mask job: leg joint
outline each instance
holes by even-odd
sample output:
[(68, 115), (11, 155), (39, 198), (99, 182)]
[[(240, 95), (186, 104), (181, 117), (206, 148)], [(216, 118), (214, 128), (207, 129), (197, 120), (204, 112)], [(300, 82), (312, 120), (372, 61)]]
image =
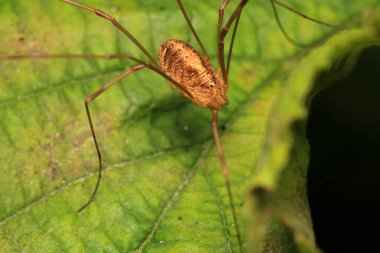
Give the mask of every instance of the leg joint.
[(97, 9), (95, 9), (94, 12), (97, 16), (104, 18), (108, 20), (112, 21), (114, 18), (110, 16), (102, 11)]

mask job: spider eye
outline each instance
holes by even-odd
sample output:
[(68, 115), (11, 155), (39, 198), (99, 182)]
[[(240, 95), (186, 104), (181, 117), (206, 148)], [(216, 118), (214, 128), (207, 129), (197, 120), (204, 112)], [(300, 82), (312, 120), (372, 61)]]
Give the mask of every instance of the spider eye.
[(210, 82), (212, 83), (209, 83), (209, 87), (212, 88), (214, 88), (216, 86), (214, 82)]

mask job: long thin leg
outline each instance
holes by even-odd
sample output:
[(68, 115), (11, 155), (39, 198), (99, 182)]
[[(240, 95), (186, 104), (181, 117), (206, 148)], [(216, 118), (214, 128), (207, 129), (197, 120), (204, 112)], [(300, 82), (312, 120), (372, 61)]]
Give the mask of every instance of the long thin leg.
[(232, 212), (234, 223), (238, 241), (239, 247), (241, 253), (243, 252), (243, 248), (242, 243), (241, 236), (236, 213), (231, 186), (229, 176), (228, 169), (223, 150), (221, 145), (217, 127), (218, 123), (218, 112), (214, 110), (212, 110), (212, 129), (218, 156), (220, 161), (222, 171), (224, 176), (226, 187), (228, 192), (229, 200)]
[(270, 0), (272, 7), (275, 18), (278, 25), (281, 31), (287, 40), (292, 44), (298, 47), (307, 47), (307, 45), (296, 41), (290, 37), (290, 36), (287, 32), (282, 24), (282, 23), (279, 17), (276, 7), (274, 3), (274, 1)]
[(99, 147), (97, 141), (91, 117), (88, 105), (91, 102), (95, 99), (102, 93), (114, 84), (122, 79), (129, 74), (137, 71), (146, 67), (152, 70), (160, 75), (166, 79), (174, 85), (179, 89), (183, 91), (189, 98), (193, 97), (184, 87), (163, 72), (160, 67), (157, 67), (151, 64), (138, 59), (127, 54), (109, 55), (98, 55), (90, 54), (92, 55), (80, 54), (60, 54), (54, 55), (45, 54), (41, 55), (0, 55), (0, 61), (5, 60), (48, 59), (120, 59), (124, 58), (129, 59), (136, 62), (140, 64), (132, 68), (127, 70), (112, 81), (108, 83), (99, 89), (85, 100), (85, 105), (88, 118), (91, 130), (92, 135), (96, 149), (99, 161), (99, 173), (97, 182), (93, 192), (90, 198), (77, 212), (78, 213), (84, 209), (91, 203), (95, 196), (97, 192), (99, 185), (101, 177), (102, 165), (101, 155)]
[(279, 17), (275, 4), (277, 4), (282, 7), (304, 18), (316, 23), (332, 28), (338, 30), (345, 30), (335, 25), (334, 25), (315, 19), (303, 14), (284, 4), (276, 0), (270, 0), (275, 18), (277, 23), (280, 28), (281, 31), (287, 40), (294, 45), (300, 47), (308, 47), (309, 45), (298, 42), (291, 38), (289, 34), (286, 31)]
[(150, 60), (156, 67), (160, 65), (157, 62), (149, 52), (138, 42), (134, 36), (127, 31), (116, 19), (100, 10), (89, 7), (85, 5), (80, 4), (71, 0), (58, 0), (64, 2), (83, 9), (93, 13), (100, 17), (105, 19), (109, 21), (116, 27), (121, 31), (138, 47), (142, 50), (142, 51)]
[(88, 105), (94, 100), (101, 94), (117, 82), (124, 78), (125, 77), (129, 74), (133, 73), (146, 67), (146, 66), (141, 64), (133, 67), (127, 70), (120, 75), (116, 78), (99, 89), (85, 100), (85, 106), (88, 119), (93, 139), (95, 145), (99, 163), (98, 176), (97, 182), (92, 194), (88, 201), (76, 212), (79, 213), (87, 207), (93, 200), (97, 192), (100, 183), (102, 172), (103, 167), (101, 153), (98, 144), (90, 112)]
[(311, 17), (299, 12), (292, 8), (276, 0), (271, 0), (271, 1), (280, 6), (304, 18), (316, 23), (332, 28), (338, 30), (344, 30), (346, 29), (341, 27), (325, 22), (321, 21)]
[(230, 0), (224, 0), (219, 8), (219, 12), (217, 36), (217, 47), (218, 51), (217, 55), (218, 59), (218, 69), (220, 69), (221, 70), (223, 79), (225, 84), (228, 88), (228, 79), (225, 66), (224, 53), (224, 40), (221, 40), (221, 32), (223, 23), (224, 11), (227, 5), (229, 4)]
[[(228, 79), (229, 70), (233, 47), (237, 29), (241, 13), (244, 7), (248, 0), (242, 0), (233, 13), (229, 19), (224, 27), (222, 28), (222, 24), (223, 14), (220, 14), (218, 27), (220, 27), (220, 33), (218, 33), (218, 49), (219, 49), (218, 53), (219, 57), (223, 56), (220, 60), (222, 61), (220, 65), (221, 65), (222, 75), (223, 73), (224, 49), (224, 40), (231, 26), (235, 22), (233, 33), (231, 39), (230, 45), (227, 62), (227, 66), (225, 72)], [(281, 22), (274, 4), (277, 4), (282, 7), (304, 18), (316, 23), (338, 30), (344, 30), (344, 28), (318, 20), (301, 13), (286, 5), (276, 0), (270, 0), (272, 5), (275, 18), (282, 32), (288, 41), (297, 46), (304, 47), (308, 45), (304, 45), (293, 40), (288, 34), (284, 28)], [(220, 11), (224, 12), (224, 10), (229, 1), (225, 0), (221, 6)]]
[[(219, 9), (218, 32), (218, 64), (221, 70), (224, 82), (228, 85), (228, 76), (230, 63), (232, 52), (233, 46), (238, 25), (240, 18), (241, 12), (244, 7), (249, 0), (242, 0), (236, 8), (224, 27), (222, 29), (223, 21), (224, 11), (230, 0), (224, 0), (222, 4)], [(235, 21), (235, 24), (232, 37), (231, 38), (230, 46), (228, 55), (227, 68), (225, 64), (224, 53), (224, 40), (228, 32), (230, 27)]]
[(181, 0), (177, 0), (179, 6), (186, 20), (189, 27), (196, 39), (198, 43), (201, 48), (204, 55), (204, 56), (209, 58), (209, 56), (204, 46), (195, 30), (191, 22), (191, 21), (188, 16)]
[(0, 54), (0, 61), (7, 60), (17, 60), (38, 59), (102, 59), (106, 60), (119, 59), (129, 59), (132, 57), (128, 54), (113, 54), (107, 55), (85, 54), (53, 54), (55, 55), (47, 54), (24, 54), (8, 55), (4, 55)]
[(0, 61), (7, 60), (16, 60), (39, 59), (128, 59), (143, 65), (157, 73), (166, 79), (180, 90), (187, 96), (191, 99), (193, 97), (184, 86), (180, 84), (162, 71), (160, 66), (155, 66), (148, 62), (145, 62), (132, 56), (128, 54), (105, 55), (85, 54), (62, 54), (52, 55), (48, 54), (32, 55), (34, 54), (28, 55), (0, 55)]
[(230, 65), (232, 54), (232, 53), (234, 42), (236, 35), (238, 25), (240, 20), (240, 16), (241, 12), (240, 12), (236, 20), (233, 32), (231, 39), (230, 44), (228, 55), (227, 62), (226, 73), (227, 71), (227, 76), (229, 76)]
[[(234, 11), (231, 16), (226, 23), (226, 24), (222, 29), (221, 27), (220, 36), (219, 38), (222, 40), (224, 40), (230, 28), (233, 23), (239, 17), (240, 17), (241, 12), (245, 5), (247, 4), (248, 0), (242, 0), (239, 5), (238, 5)], [(224, 13), (224, 8), (223, 11)]]

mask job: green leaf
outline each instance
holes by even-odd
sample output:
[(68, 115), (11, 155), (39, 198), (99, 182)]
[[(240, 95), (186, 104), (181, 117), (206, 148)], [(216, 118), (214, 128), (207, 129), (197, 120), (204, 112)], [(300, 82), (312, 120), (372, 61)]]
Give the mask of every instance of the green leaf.
[[(126, 60), (56, 60), (0, 61), (0, 172), (0, 245), (5, 252), (239, 252), (238, 246), (227, 194), (212, 139), (210, 112), (185, 99), (157, 74), (144, 70), (129, 76), (103, 94), (90, 105), (106, 168), (95, 201), (78, 216), (75, 211), (88, 200), (96, 181), (97, 159), (82, 101), (97, 89), (134, 64)], [(243, 11), (232, 62), (228, 95), (231, 104), (220, 113), (222, 143), (229, 166), (233, 192), (245, 249), (258, 253), (262, 248), (297, 248), (302, 252), (316, 252), (309, 213), (304, 191), (294, 193), (294, 187), (305, 185), (305, 171), (292, 171), (293, 151), (300, 157), (303, 170), (307, 165), (307, 145), (302, 132), (289, 131), (293, 121), (305, 118), (306, 110), (301, 102), (312, 88), (312, 80), (316, 73), (350, 50), (350, 46), (342, 46), (342, 51), (334, 53), (324, 48), (317, 50), (295, 48), (284, 39), (276, 24), (268, 1), (250, 1)], [(59, 54), (64, 53), (107, 54), (128, 53), (145, 60), (144, 55), (119, 31), (106, 21), (96, 16), (58, 1), (0, 1), (0, 54)], [(161, 43), (170, 38), (181, 39), (197, 46), (175, 1), (84, 1), (80, 2), (103, 10), (116, 18), (154, 55)], [(376, 0), (367, 0), (347, 5), (345, 1), (324, 1), (297, 4), (294, 8), (313, 17), (348, 27), (375, 4)], [(183, 1), (193, 23), (214, 61), (216, 57), (216, 30), (219, 1)], [(289, 33), (301, 42), (320, 42), (336, 32), (304, 20), (286, 11), (278, 11)], [(333, 46), (351, 42), (373, 42), (374, 33), (364, 29), (345, 33), (331, 42)], [(288, 196), (299, 199), (292, 205), (283, 205)], [(232, 13), (233, 2), (227, 11), (226, 18)], [(315, 55), (323, 52), (319, 61)], [(245, 197), (251, 191), (254, 197)]]

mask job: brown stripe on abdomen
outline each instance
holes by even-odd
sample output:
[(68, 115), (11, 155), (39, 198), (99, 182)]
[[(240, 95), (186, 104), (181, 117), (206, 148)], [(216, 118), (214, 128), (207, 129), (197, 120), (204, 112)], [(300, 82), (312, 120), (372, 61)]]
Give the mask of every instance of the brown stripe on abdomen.
[(160, 64), (164, 72), (176, 81), (182, 85), (186, 88), (190, 90), (203, 84), (207, 84), (211, 82), (215, 82), (214, 77), (212, 71), (212, 67), (208, 65), (195, 49), (186, 43), (181, 41), (175, 40), (169, 40), (164, 43), (160, 47), (158, 56)]

